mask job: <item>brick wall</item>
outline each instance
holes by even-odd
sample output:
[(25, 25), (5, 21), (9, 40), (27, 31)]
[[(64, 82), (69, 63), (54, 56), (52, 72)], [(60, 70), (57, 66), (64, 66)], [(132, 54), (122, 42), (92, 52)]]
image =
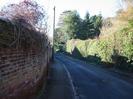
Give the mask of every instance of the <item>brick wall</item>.
[[(46, 51), (39, 51), (36, 49), (31, 49), (23, 50), (25, 49), (7, 48), (0, 48), (0, 99), (18, 99), (19, 96), (19, 99), (30, 99), (27, 97), (32, 96), (29, 94), (35, 94), (36, 91), (42, 80), (42, 78), (46, 78), (47, 70), (47, 65), (49, 57), (48, 54), (48, 52), (50, 56), (51, 55), (50, 50), (51, 50), (50, 48), (45, 50)], [(27, 98), (24, 98), (25, 97)]]

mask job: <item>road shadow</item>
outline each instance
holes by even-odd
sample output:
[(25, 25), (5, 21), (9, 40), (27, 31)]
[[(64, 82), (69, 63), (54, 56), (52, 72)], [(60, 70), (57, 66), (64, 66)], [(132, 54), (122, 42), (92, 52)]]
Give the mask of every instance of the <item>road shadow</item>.
[(102, 62), (101, 56), (100, 58), (97, 54), (93, 55), (89, 55), (85, 57), (83, 55), (79, 50), (77, 47), (75, 47), (72, 52), (71, 54), (66, 52), (63, 52), (66, 54), (71, 56), (75, 58), (77, 58), (81, 60), (85, 61), (89, 63), (92, 63), (99, 64), (103, 67), (110, 68), (114, 68), (119, 69), (123, 71), (133, 72), (133, 61), (131, 61), (129, 62), (127, 57), (120, 55), (118, 55), (117, 51), (114, 50), (114, 52), (112, 56), (111, 57), (112, 63), (107, 62), (103, 61)]
[(84, 57), (78, 49), (76, 46), (72, 52), (72, 56), (73, 56), (80, 59), (84, 61), (93, 62), (100, 63), (101, 61), (101, 59), (97, 54), (93, 55), (89, 55), (86, 57)]

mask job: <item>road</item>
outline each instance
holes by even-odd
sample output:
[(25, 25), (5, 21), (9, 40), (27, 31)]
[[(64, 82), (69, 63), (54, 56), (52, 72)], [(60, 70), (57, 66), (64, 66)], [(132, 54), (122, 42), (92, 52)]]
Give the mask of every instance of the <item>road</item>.
[[(56, 79), (56, 81), (52, 80), (50, 80), (51, 84), (48, 84), (45, 97), (46, 96), (48, 96), (44, 99), (133, 99), (133, 84), (127, 82), (123, 80), (118, 77), (113, 75), (107, 71), (103, 69), (93, 66), (92, 64), (90, 65), (76, 59), (74, 59), (65, 55), (61, 54), (56, 54), (55, 58), (56, 64), (57, 65), (52, 65), (55, 67), (52, 67), (54, 71), (56, 71), (54, 75), (51, 76), (52, 79)], [(57, 80), (58, 78), (58, 82)], [(64, 86), (66, 87), (63, 87)]]

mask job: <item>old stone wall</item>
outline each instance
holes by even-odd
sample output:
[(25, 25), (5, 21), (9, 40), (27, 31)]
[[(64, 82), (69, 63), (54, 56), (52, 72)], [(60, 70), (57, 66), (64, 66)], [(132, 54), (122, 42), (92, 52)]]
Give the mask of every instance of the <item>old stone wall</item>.
[[(38, 84), (39, 80), (41, 80), (44, 75), (46, 75), (47, 70), (48, 60), (50, 56), (47, 56), (48, 51), (45, 51), (45, 53), (40, 52), (35, 49), (30, 49), (26, 50), (20, 49), (3, 49), (5, 48), (1, 49), (0, 47), (0, 99), (2, 98), (5, 99), (7, 96), (10, 97), (9, 99), (12, 97), (16, 97), (18, 95), (22, 97), (24, 95), (20, 93), (22, 90), (29, 91), (32, 87), (36, 86), (37, 82)], [(50, 54), (50, 50), (49, 48), (49, 52)]]
[(10, 21), (5, 21), (7, 20), (0, 19), (0, 99), (34, 99), (33, 96), (34, 98), (36, 94), (42, 85), (43, 81), (46, 82), (46, 79), (48, 68), (52, 54), (52, 49), (49, 41), (46, 34), (45, 33), (41, 33), (33, 29), (33, 30), (26, 27), (28, 26), (24, 26), (20, 23), (18, 24), (14, 23), (13, 25)]

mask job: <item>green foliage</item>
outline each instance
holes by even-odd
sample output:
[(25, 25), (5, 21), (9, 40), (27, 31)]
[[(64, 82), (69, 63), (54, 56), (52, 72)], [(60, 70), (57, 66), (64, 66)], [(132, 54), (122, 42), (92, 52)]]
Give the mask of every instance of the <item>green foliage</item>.
[(66, 44), (67, 40), (75, 38), (77, 38), (77, 35), (79, 32), (80, 31), (81, 19), (77, 11), (67, 11), (63, 12), (60, 16), (59, 22), (58, 24), (58, 28), (56, 29), (55, 38), (54, 36), (55, 40), (54, 39), (55, 43), (54, 46), (55, 50), (64, 50), (65, 52)]
[[(85, 18), (82, 22), (81, 28), (82, 30), (78, 36), (78, 38), (83, 39), (81, 40), (68, 40), (66, 48), (67, 52), (71, 53), (78, 52), (78, 54), (88, 61), (92, 60), (90, 61), (97, 63), (107, 63), (111, 64), (117, 68), (119, 68), (125, 70), (132, 71), (133, 73), (133, 3), (130, 2), (133, 0), (125, 0), (127, 7), (127, 8), (123, 10), (124, 9), (119, 10), (116, 17), (112, 18), (108, 18), (103, 20), (101, 15), (97, 16), (95, 15), (91, 17), (90, 17), (88, 13), (87, 13)], [(87, 39), (89, 38), (93, 38), (99, 36), (100, 32), (100, 28), (102, 31), (102, 35), (100, 35), (100, 37), (96, 39)], [(102, 26), (102, 30), (101, 28)]]
[(90, 19), (93, 24), (94, 28), (94, 32), (97, 37), (100, 35), (100, 29), (102, 26), (102, 17), (100, 13), (97, 17), (97, 15), (92, 16)]
[(65, 51), (66, 46), (65, 48), (65, 43), (66, 43), (68, 39), (68, 36), (65, 32), (65, 34), (61, 32), (59, 28), (57, 28), (54, 35), (54, 50), (56, 51), (60, 51), (58, 50), (63, 51)]
[(133, 30), (130, 30), (132, 31), (128, 31), (126, 34), (125, 32), (121, 33), (121, 34), (123, 38), (122, 47), (123, 51), (122, 49), (122, 55), (127, 57), (128, 58), (128, 62), (129, 61), (133, 60)]
[(82, 39), (84, 40), (89, 38), (89, 37), (93, 35), (94, 31), (93, 33), (94, 29), (94, 27), (92, 22), (90, 21), (90, 17), (89, 13), (86, 13), (85, 19), (83, 21), (81, 25), (81, 31), (77, 34), (77, 38)]
[(68, 40), (73, 39), (77, 38), (75, 39), (80, 39), (85, 40), (89, 38), (93, 38), (98, 37), (100, 33), (100, 29), (102, 25), (102, 17), (101, 15), (97, 15), (90, 17), (89, 13), (86, 13), (85, 19), (81, 19), (77, 11), (67, 11), (63, 12), (60, 16), (59, 22), (58, 24), (58, 28), (56, 29), (55, 38), (55, 49), (60, 49), (60, 48), (65, 50), (66, 42)]
[(79, 33), (77, 34), (77, 38), (80, 39), (85, 40), (89, 38), (93, 38), (98, 37), (100, 33), (100, 29), (102, 26), (102, 16), (100, 15), (95, 15), (91, 17), (90, 16), (88, 12), (87, 11), (85, 18), (82, 22), (81, 26), (80, 30), (81, 29)]
[(68, 35), (69, 39), (76, 38), (76, 34), (78, 33), (80, 28), (80, 24), (81, 20), (79, 15), (77, 11), (66, 11), (62, 13), (60, 17), (59, 23), (59, 27), (61, 32)]
[[(112, 50), (111, 47), (110, 43), (111, 45), (111, 43), (106, 40), (99, 40), (93, 39), (95, 40), (89, 40), (83, 41), (81, 40), (76, 42), (76, 46), (75, 44), (76, 47), (79, 51), (83, 57), (88, 57), (90, 55), (95, 56), (96, 55), (101, 58), (102, 61), (111, 63), (112, 59), (111, 58), (113, 48)], [(70, 41), (68, 41), (67, 46), (67, 52), (68, 52), (72, 53), (73, 49), (72, 51), (71, 46), (73, 46), (72, 43), (70, 45)]]
[[(96, 63), (101, 62), (101, 61), (105, 63), (110, 63), (115, 64), (115, 67), (118, 68), (126, 70), (133, 71), (133, 30), (130, 26), (129, 28), (125, 28), (120, 31), (115, 33), (111, 35), (106, 38), (102, 38), (90, 40), (77, 40), (75, 41), (75, 45), (70, 41), (68, 41), (67, 46), (67, 52), (73, 53), (71, 52), (73, 52), (74, 47), (76, 47), (82, 56), (90, 59), (90, 55), (92, 60), (92, 58), (94, 59)], [(99, 62), (99, 56), (101, 60)], [(74, 40), (73, 41), (74, 43)]]

